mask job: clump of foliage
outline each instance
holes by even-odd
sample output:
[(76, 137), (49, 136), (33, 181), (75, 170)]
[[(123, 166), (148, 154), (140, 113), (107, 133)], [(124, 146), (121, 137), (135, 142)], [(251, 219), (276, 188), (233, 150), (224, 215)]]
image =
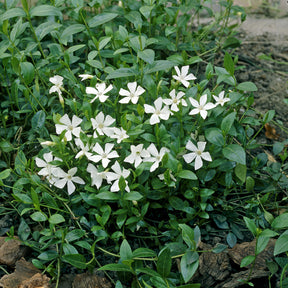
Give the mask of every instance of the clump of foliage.
[[(273, 220), (264, 207), (287, 187), (285, 142), (273, 145), (275, 155), (281, 154), (282, 164), (270, 165), (266, 154), (255, 152), (260, 147), (255, 138), (274, 115), (273, 110), (259, 117), (252, 108), (255, 86), (252, 82), (237, 83), (234, 73), (237, 66), (237, 59), (226, 52), (222, 67), (211, 64), (216, 52), (239, 44), (228, 20), (239, 12), (245, 17), (244, 12), (230, 1), (222, 3), (223, 13), (216, 14), (201, 1), (88, 1), (57, 1), (32, 7), (24, 0), (21, 7), (16, 7), (17, 1), (6, 1), (2, 7), (0, 19), (1, 31), (0, 57), (1, 61), (1, 101), (0, 165), (3, 170), (0, 174), (1, 198), (7, 205), (0, 207), (2, 213), (17, 213), (20, 219), (17, 234), (25, 244), (34, 250), (34, 265), (49, 272), (58, 281), (63, 267), (67, 263), (80, 269), (90, 269), (101, 266), (101, 254), (115, 256), (115, 261), (100, 269), (120, 272), (117, 287), (199, 287), (199, 284), (185, 284), (191, 279), (198, 267), (200, 253), (197, 249), (201, 237), (209, 239), (209, 231), (216, 228), (227, 231), (226, 242), (231, 247), (244, 237), (239, 228), (244, 225), (239, 216), (246, 216), (245, 222), (256, 238)], [(204, 25), (194, 22), (203, 10), (216, 19), (213, 23)], [(181, 273), (172, 267), (174, 258), (180, 258)], [(267, 240), (276, 234), (267, 232), (260, 252)], [(248, 219), (257, 215), (257, 226)], [(224, 250), (226, 245), (215, 248), (215, 253)], [(32, 229), (38, 224), (40, 229)], [(13, 236), (13, 228), (8, 233)], [(242, 209), (245, 202), (247, 210)]]

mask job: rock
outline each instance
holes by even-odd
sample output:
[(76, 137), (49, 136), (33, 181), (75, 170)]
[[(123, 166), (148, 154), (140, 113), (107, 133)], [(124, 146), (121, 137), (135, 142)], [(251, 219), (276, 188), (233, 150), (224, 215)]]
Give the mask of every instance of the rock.
[[(230, 278), (229, 276), (229, 279), (215, 286), (215, 288), (235, 288), (244, 286), (247, 287), (247, 285), (246, 283), (241, 281), (242, 280), (247, 280), (249, 277), (249, 282), (253, 282), (252, 280), (263, 278), (267, 278), (270, 274), (270, 272), (269, 271), (259, 270), (253, 270), (251, 274), (250, 275), (250, 270), (245, 270), (247, 271), (240, 271), (242, 272), (232, 274)], [(263, 281), (262, 284), (264, 284)]]
[[(243, 258), (249, 255), (255, 255), (256, 238), (251, 242), (244, 242), (240, 244), (236, 244), (232, 249), (229, 249), (228, 254), (232, 261), (236, 264), (240, 266), (241, 262)], [(273, 257), (274, 248), (276, 240), (274, 239), (270, 239), (266, 247), (256, 258), (254, 269), (257, 270), (261, 269), (264, 270), (266, 269), (266, 261), (270, 261), (274, 258)], [(246, 267), (244, 268), (250, 268), (248, 267), (250, 266)]]
[[(196, 279), (193, 276), (193, 281), (200, 282), (202, 287), (213, 287), (216, 282), (222, 281), (230, 275), (231, 269), (229, 258), (226, 252), (223, 252), (216, 254), (212, 252), (205, 252), (200, 255), (199, 260), (199, 264), (198, 275), (195, 275)], [(201, 242), (198, 247), (202, 250), (211, 250), (213, 246)]]
[[(23, 258), (16, 262), (16, 264), (15, 271), (11, 274), (3, 276), (0, 280), (0, 287), (5, 288), (34, 288), (39, 287), (44, 288), (48, 288), (47, 284), (49, 280), (49, 278), (40, 274), (41, 271), (34, 267), (33, 263), (28, 262)], [(34, 283), (39, 283), (42, 285), (34, 286), (30, 286)], [(39, 275), (41, 275), (41, 279), (42, 283), (40, 283), (40, 277)], [(37, 277), (33, 278), (36, 275), (38, 275)], [(45, 284), (47, 286), (42, 286)], [(28, 282), (31, 281), (33, 282)]]
[(38, 273), (34, 275), (29, 279), (25, 280), (20, 284), (19, 288), (49, 288), (49, 281), (50, 279), (45, 275), (43, 275), (39, 273)]
[(15, 237), (13, 239), (9, 239), (9, 241), (7, 237), (0, 237), (0, 264), (8, 265), (9, 266), (13, 266), (16, 262), (18, 260), (25, 255), (26, 251), (27, 251), (27, 247), (21, 246), (21, 242), (20, 242), (19, 238)]
[(92, 275), (88, 273), (83, 273), (85, 274), (79, 274), (75, 276), (72, 286), (72, 288), (111, 288), (112, 286), (110, 282), (104, 277), (101, 277), (97, 275)]

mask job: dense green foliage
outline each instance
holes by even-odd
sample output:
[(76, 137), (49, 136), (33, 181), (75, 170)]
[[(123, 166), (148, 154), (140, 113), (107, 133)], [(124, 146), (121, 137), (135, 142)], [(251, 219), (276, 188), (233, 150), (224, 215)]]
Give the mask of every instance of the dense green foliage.
[[(241, 231), (245, 224), (259, 243), (254, 255), (244, 260), (242, 266), (249, 265), (266, 246), (269, 238), (277, 236), (279, 231), (287, 228), (286, 213), (275, 218), (270, 212), (281, 202), (288, 185), (285, 142), (273, 144), (272, 151), (279, 161), (273, 164), (256, 141), (257, 136), (274, 116), (274, 110), (261, 115), (252, 108), (253, 92), (257, 91), (256, 85), (250, 82), (238, 83), (234, 74), (237, 69), (237, 56), (230, 55), (233, 48), (240, 44), (235, 37), (234, 27), (228, 21), (232, 18), (245, 20), (245, 12), (230, 1), (220, 2), (220, 12), (214, 12), (206, 1), (168, 1), (164, 0), (124, 1), (50, 1), (38, 1), (37, 6), (31, 7), (23, 0), (20, 8), (15, 1), (5, 1), (0, 8), (0, 75), (1, 79), (0, 182), (1, 214), (17, 215), (19, 222), (7, 232), (11, 237), (16, 233), (26, 246), (33, 248), (34, 265), (46, 271), (58, 281), (63, 268), (68, 264), (81, 269), (90, 269), (105, 264), (101, 269), (120, 272), (116, 287), (200, 287), (199, 284), (186, 284), (198, 269), (199, 260), (198, 241), (210, 239), (210, 233), (221, 230), (229, 247), (233, 246), (245, 236)], [(275, 255), (288, 251), (285, 231), (275, 247)], [(204, 13), (214, 20), (210, 23), (201, 25), (200, 16)], [(220, 55), (223, 50), (223, 67), (215, 66), (214, 59)], [(114, 256), (112, 263), (100, 263), (106, 254)], [(176, 257), (180, 259), (181, 272), (176, 270), (173, 261)], [(220, 252), (228, 246), (219, 245), (213, 252)]]

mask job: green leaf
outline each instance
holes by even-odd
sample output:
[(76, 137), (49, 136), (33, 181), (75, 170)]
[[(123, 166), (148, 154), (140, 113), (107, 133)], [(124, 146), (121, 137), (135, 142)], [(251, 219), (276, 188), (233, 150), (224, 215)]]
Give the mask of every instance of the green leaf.
[(28, 13), (29, 9), (29, 6), (27, 0), (21, 0), (21, 2), (22, 6), (26, 13)]
[(35, 32), (40, 42), (46, 35), (47, 35), (55, 30), (56, 30), (62, 26), (62, 24), (56, 23), (49, 21), (47, 21), (37, 26), (37, 29), (36, 27)]
[(138, 11), (132, 11), (125, 15), (125, 17), (126, 19), (133, 24), (136, 30), (139, 29), (141, 29), (143, 21), (141, 15)]
[(244, 183), (246, 179), (247, 167), (246, 165), (240, 164), (238, 163), (236, 166), (234, 171), (236, 176), (237, 176), (242, 183)]
[(29, 226), (24, 219), (24, 218), (21, 217), (20, 226), (19, 224), (18, 231), (18, 235), (22, 241), (26, 241), (28, 238), (31, 232), (31, 230)]
[(25, 17), (26, 15), (25, 11), (21, 8), (14, 8), (10, 9), (3, 13), (0, 17), (0, 22), (16, 17)]
[(201, 288), (201, 284), (195, 283), (197, 284), (189, 284), (177, 286), (177, 288)]
[(240, 146), (236, 144), (231, 144), (227, 146), (222, 150), (224, 157), (228, 159), (229, 160), (234, 161), (241, 164), (246, 165), (246, 157), (245, 150)]
[(97, 15), (88, 21), (88, 26), (91, 28), (93, 28), (103, 24), (109, 22), (119, 15), (115, 13), (102, 13)]
[(31, 187), (31, 196), (33, 203), (34, 206), (36, 210), (40, 210), (40, 204), (37, 192)]
[(288, 228), (288, 213), (284, 213), (280, 215), (275, 218), (271, 225), (272, 228), (275, 229), (284, 229)]
[(155, 251), (152, 250), (147, 248), (139, 248), (135, 250), (134, 250), (132, 254), (133, 255), (133, 259), (136, 258), (151, 258), (156, 257), (156, 255)]
[(70, 254), (66, 255), (63, 255), (61, 258), (61, 260), (72, 265), (72, 266), (77, 268), (80, 269), (86, 269), (87, 265), (86, 264), (86, 260), (84, 256), (80, 254)]
[(98, 49), (101, 50), (110, 42), (112, 38), (110, 37), (106, 37), (99, 42), (99, 46)]
[(172, 259), (170, 253), (170, 249), (167, 247), (165, 247), (165, 248), (161, 250), (158, 256), (157, 265), (157, 271), (162, 277), (166, 278), (169, 276), (172, 265)]
[(137, 76), (139, 74), (137, 70), (130, 68), (121, 68), (116, 70), (115, 70), (109, 73), (109, 74), (106, 78), (106, 80), (118, 78), (122, 78), (125, 77), (125, 78), (133, 76)]
[(98, 194), (94, 197), (104, 200), (117, 200), (121, 197), (116, 193), (110, 192), (102, 192)]
[(230, 248), (232, 248), (236, 245), (237, 241), (237, 238), (234, 233), (230, 232), (229, 232), (226, 238), (226, 240)]
[(139, 52), (143, 50), (145, 48), (146, 44), (146, 38), (143, 36), (136, 36), (134, 37), (129, 40), (130, 44), (130, 45), (135, 52)]
[(253, 220), (246, 217), (244, 217), (244, 221), (245, 221), (247, 227), (254, 236), (258, 235), (257, 234), (257, 228), (255, 222)]
[(27, 162), (27, 160), (23, 151), (21, 149), (20, 152), (19, 150), (15, 159), (15, 169), (18, 174), (21, 175), (25, 173)]
[(21, 73), (23, 77), (25, 82), (27, 85), (31, 83), (34, 80), (35, 76), (35, 70), (33, 64), (29, 62), (21, 62), (20, 65), (21, 69)]
[(231, 76), (235, 75), (234, 74), (234, 62), (230, 54), (226, 52), (224, 58), (224, 67)]
[(42, 17), (53, 16), (57, 16), (60, 18), (62, 18), (62, 12), (57, 8), (53, 6), (47, 5), (38, 5), (40, 6), (36, 6), (32, 8), (31, 8), (29, 13), (31, 18), (37, 16)]
[(246, 180), (246, 188), (248, 192), (252, 192), (254, 190), (255, 182), (253, 178), (249, 176), (248, 176)]
[(169, 287), (163, 278), (159, 277), (151, 277), (150, 280), (153, 285), (153, 286), (148, 287), (146, 288), (154, 287), (161, 288), (165, 288)]
[(136, 201), (137, 201), (143, 198), (143, 196), (138, 192), (131, 192), (126, 194), (125, 193), (124, 198), (125, 200)]
[(71, 231), (66, 234), (65, 239), (68, 242), (72, 242), (81, 238), (85, 235), (85, 231), (80, 229), (76, 229)]
[(143, 16), (147, 19), (150, 17), (150, 14), (153, 9), (155, 6), (156, 5), (149, 6), (145, 6), (147, 5), (140, 7), (139, 11), (140, 11)]
[(242, 91), (244, 91), (253, 92), (258, 90), (257, 86), (255, 84), (251, 82), (242, 82), (244, 83), (240, 83), (239, 86), (238, 84), (236, 88)]
[(72, 245), (68, 243), (64, 243), (63, 246), (63, 251), (65, 255), (69, 255), (73, 254), (76, 255), (74, 254), (79, 254), (78, 250)]
[(149, 64), (144, 70), (144, 74), (149, 74), (160, 71), (164, 71), (163, 72), (172, 68), (175, 64), (173, 62), (166, 60), (156, 60), (158, 61), (154, 61), (153, 64)]
[(47, 215), (42, 212), (38, 211), (36, 212), (35, 212), (30, 216), (32, 219), (33, 220), (36, 222), (43, 222), (47, 220), (48, 219)]
[(0, 178), (1, 180), (5, 179), (9, 177), (11, 172), (11, 171), (10, 167), (9, 169), (6, 169), (1, 172), (0, 173)]
[(269, 237), (261, 236), (260, 235), (257, 239), (256, 246), (256, 255), (260, 254), (266, 247), (270, 239)]
[(154, 62), (155, 54), (154, 50), (150, 49), (146, 49), (142, 51), (139, 51), (137, 54), (139, 58), (150, 64), (152, 64)]
[(75, 24), (68, 26), (62, 33), (59, 39), (62, 44), (67, 45), (67, 42), (73, 42), (71, 41), (73, 40), (69, 41), (69, 38), (73, 35), (81, 32), (85, 30), (86, 29), (85, 25), (81, 24)]
[(182, 231), (182, 237), (184, 241), (190, 249), (194, 249), (196, 248), (196, 244), (194, 238), (194, 233), (193, 229), (186, 224), (179, 224), (179, 226)]
[(276, 241), (274, 249), (274, 256), (288, 251), (288, 238), (287, 229)]
[(205, 130), (205, 138), (211, 143), (217, 146), (223, 146), (225, 142), (224, 143), (224, 138), (222, 132), (219, 128), (209, 128)]
[(179, 178), (191, 180), (197, 180), (197, 177), (195, 173), (189, 170), (183, 170), (181, 171), (176, 175), (179, 177)]
[(181, 270), (181, 274), (183, 277), (185, 283), (186, 283), (190, 280), (197, 270), (199, 265), (199, 256), (197, 252), (187, 251), (182, 257), (180, 263)]
[(249, 265), (255, 260), (255, 256), (253, 255), (249, 255), (245, 257), (244, 257), (241, 262), (240, 268), (241, 268), (245, 267)]
[(222, 48), (223, 46), (223, 49), (229, 48), (227, 47), (235, 48), (239, 47), (241, 43), (242, 42), (238, 41), (240, 40), (234, 37), (230, 37), (226, 38), (224, 42)]
[(46, 251), (42, 253), (38, 256), (39, 259), (45, 261), (50, 261), (57, 258), (59, 256), (57, 251), (55, 250), (49, 250), (47, 251)]
[(266, 112), (263, 117), (263, 123), (265, 124), (269, 122), (274, 118), (275, 114), (275, 110), (270, 110)]
[(48, 219), (50, 224), (57, 225), (57, 224), (65, 222), (65, 220), (63, 216), (59, 214), (54, 214)]
[(221, 130), (225, 133), (223, 134), (227, 134), (231, 128), (236, 118), (237, 113), (235, 112), (233, 112), (229, 114), (222, 120), (221, 125)]
[(105, 270), (103, 271), (108, 271), (125, 272), (129, 272), (133, 273), (133, 269), (132, 271), (131, 268), (127, 265), (120, 263), (116, 263), (118, 264), (108, 264), (103, 266), (99, 268), (98, 269), (98, 270), (102, 271)]
[(45, 125), (46, 116), (44, 111), (43, 110), (39, 110), (41, 111), (36, 112), (32, 118), (31, 123), (32, 128), (35, 129), (40, 129), (44, 127)]
[(226, 250), (227, 249), (227, 245), (223, 244), (217, 243), (215, 247), (213, 248), (212, 252), (217, 254), (222, 252)]
[(121, 244), (120, 249), (120, 257), (122, 261), (125, 260), (129, 260), (133, 258), (132, 250), (127, 240), (125, 238)]

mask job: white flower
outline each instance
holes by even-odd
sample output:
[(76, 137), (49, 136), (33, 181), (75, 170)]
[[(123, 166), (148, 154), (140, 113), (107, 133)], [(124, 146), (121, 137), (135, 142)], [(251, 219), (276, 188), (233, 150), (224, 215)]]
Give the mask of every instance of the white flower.
[(178, 75), (173, 75), (173, 78), (178, 81), (182, 83), (186, 88), (189, 86), (189, 82), (187, 81), (194, 80), (197, 78), (191, 73), (192, 74), (188, 74), (189, 66), (183, 66), (181, 69), (181, 73), (177, 66), (174, 67), (174, 68), (177, 74)]
[[(122, 175), (124, 179), (125, 179), (130, 175), (130, 171), (124, 168), (122, 170), (117, 160), (111, 167), (111, 169), (115, 172), (107, 172), (106, 174), (107, 178), (107, 182), (110, 183), (114, 181), (110, 189), (111, 192), (116, 192), (120, 190), (119, 185), (119, 180)], [(126, 185), (125, 190), (128, 192), (130, 192), (130, 188), (129, 188), (127, 180), (125, 180), (125, 181)]]
[(75, 141), (75, 143), (81, 150), (76, 154), (75, 159), (79, 158), (83, 156), (85, 156), (89, 159), (90, 156), (92, 156), (92, 153), (88, 151), (90, 151), (89, 143), (85, 145), (80, 138), (76, 138)]
[(186, 163), (191, 163), (195, 158), (195, 170), (197, 170), (203, 166), (203, 162), (202, 159), (206, 160), (207, 161), (212, 161), (212, 159), (209, 152), (204, 152), (205, 146), (206, 146), (206, 142), (198, 142), (197, 145), (199, 147), (196, 147), (189, 139), (186, 145), (186, 149), (192, 151), (192, 153), (190, 153), (183, 155), (183, 157)]
[(147, 104), (144, 104), (144, 108), (146, 113), (151, 113), (152, 115), (150, 119), (150, 124), (153, 125), (160, 122), (160, 119), (167, 120), (168, 120), (171, 112), (170, 113), (169, 108), (166, 104), (162, 109), (163, 98), (159, 97), (154, 102), (155, 107), (152, 106)]
[(98, 97), (100, 102), (104, 102), (110, 97), (106, 95), (104, 95), (113, 89), (113, 87), (111, 83), (106, 89), (106, 84), (104, 83), (97, 83), (95, 87), (96, 87), (96, 89), (92, 87), (86, 87), (86, 93), (88, 94), (92, 94), (97, 95), (89, 102), (92, 103), (97, 99), (98, 99)]
[(150, 153), (147, 150), (143, 149), (143, 144), (140, 144), (136, 146), (135, 145), (131, 145), (130, 147), (131, 151), (131, 154), (124, 159), (124, 162), (127, 162), (133, 164), (133, 162), (136, 169), (140, 164), (141, 164), (143, 160), (142, 158), (145, 158), (150, 157)]
[(119, 103), (126, 104), (130, 102), (130, 101), (134, 104), (136, 104), (138, 102), (139, 96), (143, 94), (145, 91), (145, 89), (144, 89), (140, 86), (137, 87), (137, 82), (132, 82), (127, 84), (129, 91), (121, 88), (119, 92), (120, 95), (123, 96), (127, 96), (125, 97), (119, 101)]
[(98, 170), (93, 164), (89, 163), (87, 167), (87, 173), (88, 171), (91, 175), (92, 183), (91, 182), (92, 187), (94, 184), (97, 188), (98, 190), (101, 187), (103, 180), (106, 180), (106, 173), (108, 173), (104, 171), (100, 172)]
[(118, 153), (116, 151), (112, 151), (114, 144), (110, 143), (106, 143), (105, 146), (105, 150), (101, 147), (99, 143), (96, 143), (93, 149), (93, 151), (97, 153), (99, 155), (94, 155), (88, 158), (90, 160), (96, 163), (100, 161), (101, 159), (102, 163), (102, 165), (105, 169), (106, 168), (111, 160), (109, 159), (111, 158), (115, 158), (119, 157)]
[(129, 138), (129, 137), (126, 132), (122, 127), (120, 129), (115, 127), (114, 128), (114, 134), (113, 134), (109, 137), (114, 138), (115, 138), (117, 139), (117, 143), (121, 143), (122, 141), (123, 140)]
[(225, 103), (230, 101), (230, 99), (228, 98), (224, 98), (224, 93), (226, 92), (222, 91), (221, 91), (218, 96), (220, 97), (218, 97), (214, 95), (212, 95), (216, 102), (216, 106), (221, 105), (222, 107)]
[(88, 74), (80, 74), (79, 77), (81, 78), (81, 82), (82, 81), (89, 79), (92, 79), (94, 77), (92, 75)]
[[(102, 111), (100, 112), (99, 112), (95, 118), (91, 118), (91, 122), (94, 130), (96, 130), (99, 135), (104, 135), (104, 134), (109, 137), (113, 134), (114, 128), (110, 127), (109, 126), (113, 124), (114, 121), (116, 120), (109, 115), (105, 116)], [(96, 132), (94, 132), (93, 137), (96, 138), (97, 136)]]
[(200, 114), (203, 119), (205, 119), (206, 118), (208, 114), (207, 110), (208, 110), (212, 109), (216, 107), (213, 103), (210, 102), (206, 104), (207, 100), (207, 94), (205, 94), (201, 96), (199, 102), (194, 99), (190, 97), (189, 99), (193, 107), (195, 107), (194, 109), (190, 111), (189, 115), (193, 115), (201, 113)]
[(185, 93), (181, 91), (176, 94), (176, 92), (174, 88), (169, 94), (171, 97), (171, 99), (163, 99), (163, 103), (167, 105), (171, 106), (170, 109), (171, 111), (178, 112), (179, 110), (178, 106), (181, 102), (182, 104), (182, 106), (187, 106), (187, 104), (185, 100), (184, 99), (180, 99), (185, 95)]
[(63, 87), (63, 77), (59, 76), (60, 75), (56, 75), (53, 77), (49, 78), (49, 81), (53, 84), (54, 84), (49, 90), (49, 94), (54, 93), (52, 92), (57, 92), (59, 96), (63, 93), (62, 92), (61, 90), (63, 89), (62, 85)]
[(152, 162), (153, 164), (150, 168), (150, 172), (152, 172), (156, 170), (159, 166), (159, 164), (161, 161), (164, 155), (169, 152), (169, 149), (162, 147), (159, 153), (154, 143), (152, 143), (147, 149), (147, 150), (151, 155), (148, 157), (143, 159), (144, 162)]
[(50, 153), (44, 153), (43, 156), (44, 160), (43, 160), (40, 158), (36, 157), (35, 160), (36, 165), (40, 168), (42, 168), (38, 173), (38, 175), (42, 176), (46, 176), (44, 177), (51, 175), (52, 171), (52, 169), (56, 167), (56, 166), (49, 163), (53, 161), (53, 160), (57, 160), (62, 161), (60, 158), (56, 157), (54, 158), (52, 154), (52, 152), (48, 152)]
[(73, 176), (75, 175), (77, 171), (77, 167), (75, 167), (69, 170), (68, 169), (68, 173), (65, 172), (60, 168), (53, 169), (53, 175), (58, 178), (53, 185), (61, 189), (67, 184), (67, 190), (69, 195), (71, 195), (75, 190), (75, 186), (73, 182), (80, 184), (85, 184), (84, 180), (77, 176)]
[(66, 113), (65, 115), (61, 117), (59, 121), (62, 124), (57, 124), (55, 125), (57, 134), (61, 134), (65, 129), (66, 131), (65, 136), (67, 140), (68, 141), (72, 140), (72, 134), (79, 138), (81, 130), (81, 129), (82, 128), (78, 127), (82, 121), (82, 119), (81, 119), (75, 115), (73, 115), (72, 119), (72, 123), (68, 116)]

